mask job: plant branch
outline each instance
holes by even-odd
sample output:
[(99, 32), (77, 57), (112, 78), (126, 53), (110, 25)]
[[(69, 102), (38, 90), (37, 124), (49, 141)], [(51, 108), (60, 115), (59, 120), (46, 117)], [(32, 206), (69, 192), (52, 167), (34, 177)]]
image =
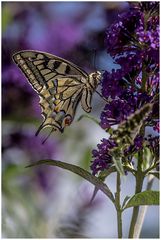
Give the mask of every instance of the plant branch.
[[(142, 154), (140, 151), (138, 154), (138, 168), (136, 174), (136, 181), (135, 194), (140, 193), (142, 189), (144, 178), (144, 174), (143, 174), (141, 169), (142, 159)], [(137, 238), (135, 237), (139, 234), (137, 234), (138, 231), (137, 226), (136, 224), (139, 212), (139, 206), (137, 206), (133, 208), (133, 212), (130, 226), (129, 234), (129, 238)]]
[(115, 205), (117, 213), (117, 217), (118, 233), (118, 238), (122, 238), (122, 211), (120, 203), (120, 195), (121, 189), (120, 185), (121, 186), (120, 174), (121, 173), (117, 172), (117, 179), (116, 186), (115, 201)]
[[(137, 234), (136, 236), (135, 234), (135, 238), (139, 238), (141, 231), (145, 216), (148, 206), (147, 204), (146, 206), (142, 206), (140, 209), (140, 213), (139, 213), (136, 225), (137, 231), (136, 235)], [(150, 176), (149, 174), (148, 179), (146, 190), (150, 190), (152, 187), (153, 182), (155, 177), (151, 175)]]

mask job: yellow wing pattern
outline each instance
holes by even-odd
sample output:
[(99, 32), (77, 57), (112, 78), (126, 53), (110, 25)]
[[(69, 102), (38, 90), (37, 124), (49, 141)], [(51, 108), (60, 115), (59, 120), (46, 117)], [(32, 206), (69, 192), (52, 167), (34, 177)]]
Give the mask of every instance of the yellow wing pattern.
[(92, 94), (94, 89), (90, 88), (88, 83), (89, 79), (89, 75), (71, 62), (50, 54), (36, 51), (22, 51), (12, 55), (15, 62), (25, 75), (32, 86), (38, 94), (40, 98), (40, 104), (42, 111), (42, 115), (45, 119), (37, 131), (37, 135), (41, 129), (49, 126), (56, 130), (63, 132), (65, 126), (70, 125), (74, 118), (74, 117), (78, 103), (81, 101), (82, 108), (87, 112), (91, 111), (91, 100)]

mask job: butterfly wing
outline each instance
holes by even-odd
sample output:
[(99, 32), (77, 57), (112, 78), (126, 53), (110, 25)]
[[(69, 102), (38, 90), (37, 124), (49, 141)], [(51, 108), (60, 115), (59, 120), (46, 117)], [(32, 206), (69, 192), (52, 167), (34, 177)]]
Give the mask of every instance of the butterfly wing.
[(35, 51), (22, 51), (12, 55), (15, 62), (25, 75), (32, 86), (37, 92), (40, 98), (40, 105), (42, 109), (42, 113), (44, 120), (39, 129), (37, 133), (44, 127), (51, 126), (55, 130), (63, 131), (64, 127), (71, 124), (74, 118), (76, 108), (81, 98), (83, 92), (84, 86), (84, 82), (82, 82), (82, 79), (88, 79), (88, 74), (72, 63), (68, 61), (53, 55), (46, 53)]

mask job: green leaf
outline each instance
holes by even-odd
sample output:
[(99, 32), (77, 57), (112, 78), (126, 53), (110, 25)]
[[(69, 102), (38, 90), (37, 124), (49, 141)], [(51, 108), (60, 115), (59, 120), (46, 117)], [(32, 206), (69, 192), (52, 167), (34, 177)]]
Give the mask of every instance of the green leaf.
[(152, 154), (149, 148), (148, 147), (144, 147), (143, 150), (143, 155), (142, 170), (144, 171), (150, 167), (152, 163), (152, 158), (153, 160)]
[(98, 194), (99, 189), (96, 187), (95, 187), (91, 198), (90, 202), (92, 202), (96, 196), (97, 192)]
[(150, 191), (146, 191), (136, 194), (132, 197), (131, 197), (125, 206), (124, 209), (132, 207), (134, 207), (142, 205), (159, 205), (159, 193), (158, 191), (154, 191), (148, 190)]
[(123, 202), (122, 207), (123, 209), (126, 203), (130, 198), (130, 196), (126, 196)]
[[(103, 183), (105, 181), (106, 177), (112, 173), (112, 172), (116, 172), (116, 170), (115, 166), (111, 166), (111, 167), (101, 172), (100, 173), (98, 177), (98, 179), (100, 179)], [(91, 199), (91, 203), (93, 201), (96, 196), (96, 195), (99, 190), (96, 186), (93, 192), (92, 198)]]
[(93, 175), (89, 172), (85, 170), (78, 166), (71, 164), (55, 160), (41, 160), (37, 162), (27, 166), (27, 167), (31, 167), (40, 165), (44, 164), (47, 165), (56, 166), (70, 171), (82, 177), (91, 183), (100, 190), (107, 196), (109, 197), (112, 202), (115, 202), (114, 198), (112, 193), (106, 184), (104, 183), (99, 179)]
[[(101, 171), (98, 177), (103, 183), (107, 177), (112, 173), (117, 172), (116, 167), (114, 166), (113, 166), (109, 167), (110, 168), (103, 170), (105, 171)], [(132, 173), (134, 175), (136, 171), (129, 165), (128, 166), (123, 164), (123, 166), (124, 170), (128, 171)], [(91, 202), (93, 201), (99, 189), (98, 190), (96, 186), (93, 192), (92, 199), (91, 197)], [(131, 197), (126, 197), (126, 199), (125, 197), (126, 201)], [(124, 202), (123, 205), (124, 206), (126, 202)]]

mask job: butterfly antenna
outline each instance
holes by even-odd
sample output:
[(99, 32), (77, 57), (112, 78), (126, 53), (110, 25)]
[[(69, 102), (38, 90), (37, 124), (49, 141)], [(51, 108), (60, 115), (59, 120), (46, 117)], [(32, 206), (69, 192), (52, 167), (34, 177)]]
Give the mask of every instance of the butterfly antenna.
[(52, 129), (48, 135), (42, 142), (42, 144), (44, 144), (50, 136), (54, 129)]

